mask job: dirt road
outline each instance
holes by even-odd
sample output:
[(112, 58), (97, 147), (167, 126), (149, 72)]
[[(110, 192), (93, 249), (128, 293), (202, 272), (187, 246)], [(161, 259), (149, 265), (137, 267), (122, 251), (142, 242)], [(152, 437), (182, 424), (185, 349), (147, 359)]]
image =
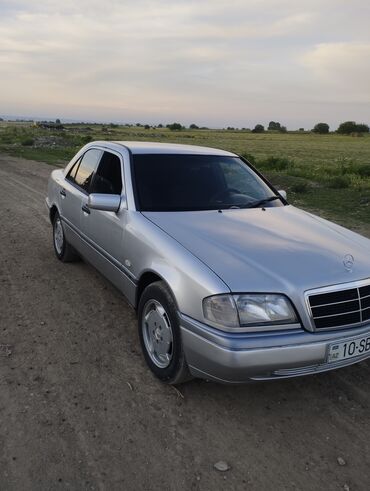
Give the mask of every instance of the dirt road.
[[(61, 264), (54, 256), (44, 199), (47, 179), (52, 167), (40, 163), (0, 156), (0, 490), (92, 489), (99, 490), (291, 490), (367, 490), (370, 485), (370, 364), (366, 362), (329, 374), (280, 382), (231, 387), (197, 380), (179, 388), (180, 393), (154, 379), (144, 365), (137, 336), (135, 314), (116, 290), (90, 266), (83, 263)], [(232, 468), (224, 473), (217, 471), (213, 464), (225, 460)]]

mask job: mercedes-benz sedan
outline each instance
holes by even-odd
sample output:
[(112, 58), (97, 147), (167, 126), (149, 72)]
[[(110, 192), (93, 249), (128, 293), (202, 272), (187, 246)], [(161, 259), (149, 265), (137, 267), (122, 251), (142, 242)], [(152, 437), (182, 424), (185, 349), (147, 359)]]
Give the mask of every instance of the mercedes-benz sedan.
[(362, 236), (290, 205), (284, 192), (278, 191), (244, 159), (230, 152), (194, 146), (131, 142), (101, 142), (91, 142), (81, 149), (64, 170), (53, 170), (49, 181), (47, 203), (53, 228), (53, 242), (56, 255), (61, 261), (70, 261), (83, 257), (98, 269), (122, 292), (137, 311), (139, 335), (146, 363), (158, 378), (169, 383), (183, 382), (192, 376), (227, 382), (273, 379), (322, 372), (355, 363), (370, 356), (370, 241)]

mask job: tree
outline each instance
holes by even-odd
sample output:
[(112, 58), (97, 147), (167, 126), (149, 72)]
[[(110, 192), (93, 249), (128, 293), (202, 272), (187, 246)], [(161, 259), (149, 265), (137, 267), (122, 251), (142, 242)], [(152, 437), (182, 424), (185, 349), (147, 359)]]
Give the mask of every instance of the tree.
[(352, 121), (346, 121), (348, 122), (341, 123), (337, 129), (337, 133), (342, 134), (361, 133), (365, 133), (369, 132), (369, 126), (365, 124), (357, 124), (356, 122)]
[(146, 124), (145, 123), (144, 129), (149, 130), (150, 129), (150, 125)]
[(192, 123), (191, 125), (190, 123), (189, 129), (199, 129), (199, 126), (195, 125), (197, 124)]
[(280, 126), (279, 131), (281, 133), (287, 133), (287, 127), (285, 126)]
[(61, 120), (60, 119), (56, 119), (55, 123), (58, 125), (62, 124), (61, 123)]
[(167, 129), (168, 128), (172, 131), (180, 131), (184, 128), (183, 127), (180, 123), (175, 123), (177, 122), (170, 124), (167, 125)]
[(356, 131), (359, 133), (368, 133), (369, 131), (369, 126), (365, 124), (357, 124), (356, 127)]
[(268, 126), (268, 130), (271, 131), (271, 130), (275, 130), (279, 131), (281, 127), (280, 123), (278, 122), (270, 121)]
[(265, 129), (263, 125), (259, 124), (258, 123), (252, 131), (252, 133), (261, 133), (265, 131)]
[(317, 123), (314, 127), (312, 131), (315, 133), (320, 134), (328, 134), (329, 132), (329, 125), (326, 123)]
[(357, 131), (357, 124), (353, 121), (347, 121), (340, 124), (337, 130), (337, 133), (342, 134), (349, 134), (353, 133)]

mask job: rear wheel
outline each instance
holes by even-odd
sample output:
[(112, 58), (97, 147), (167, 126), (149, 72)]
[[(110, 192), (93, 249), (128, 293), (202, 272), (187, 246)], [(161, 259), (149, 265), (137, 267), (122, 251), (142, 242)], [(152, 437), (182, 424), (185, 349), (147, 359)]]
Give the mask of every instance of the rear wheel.
[(168, 288), (164, 282), (160, 281), (148, 286), (144, 291), (140, 299), (138, 310), (138, 323), (140, 340), (144, 356), (147, 363), (152, 372), (161, 380), (169, 384), (178, 384), (192, 379), (186, 362), (181, 339), (181, 335), (176, 305)]
[(54, 250), (57, 258), (63, 262), (71, 262), (80, 259), (73, 247), (66, 241), (63, 228), (62, 221), (60, 217), (59, 213), (56, 213), (53, 222), (53, 240)]

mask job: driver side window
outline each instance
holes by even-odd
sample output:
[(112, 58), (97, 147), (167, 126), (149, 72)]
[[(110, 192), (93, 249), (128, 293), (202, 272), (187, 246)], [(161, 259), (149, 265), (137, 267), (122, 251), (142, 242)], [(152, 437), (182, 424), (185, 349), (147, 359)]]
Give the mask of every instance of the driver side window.
[(90, 149), (76, 163), (72, 168), (67, 177), (67, 179), (78, 186), (86, 192), (89, 192), (89, 188), (96, 168), (102, 154), (102, 151), (97, 149)]

